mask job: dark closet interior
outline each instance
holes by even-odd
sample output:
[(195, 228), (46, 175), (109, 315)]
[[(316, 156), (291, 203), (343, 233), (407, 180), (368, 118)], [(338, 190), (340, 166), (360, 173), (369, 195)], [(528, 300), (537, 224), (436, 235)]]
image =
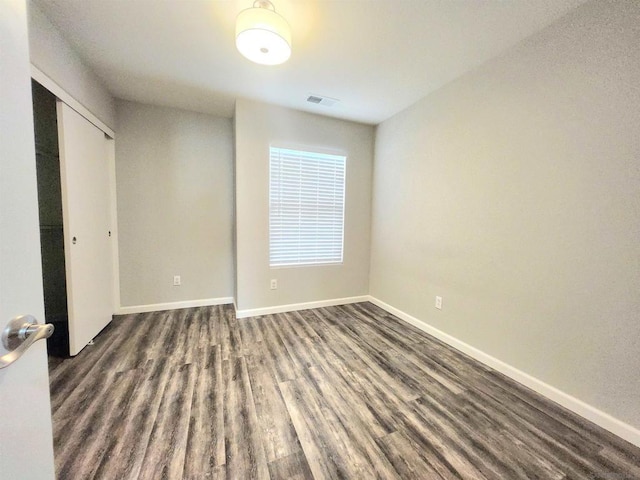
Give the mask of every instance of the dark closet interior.
[(68, 308), (65, 263), (63, 219), (63, 210), (56, 107), (56, 97), (39, 83), (32, 81), (32, 90), (36, 157), (40, 234), (44, 297), (46, 322), (54, 324), (55, 328), (54, 334), (47, 340), (48, 354), (58, 356), (69, 356)]

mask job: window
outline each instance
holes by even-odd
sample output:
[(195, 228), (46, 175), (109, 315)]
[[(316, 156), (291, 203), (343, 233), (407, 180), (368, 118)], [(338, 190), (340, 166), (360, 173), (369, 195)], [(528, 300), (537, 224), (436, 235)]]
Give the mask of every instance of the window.
[(270, 147), (270, 196), (269, 200), (270, 266), (283, 266), (333, 264), (343, 263), (343, 249), (345, 174), (346, 156)]

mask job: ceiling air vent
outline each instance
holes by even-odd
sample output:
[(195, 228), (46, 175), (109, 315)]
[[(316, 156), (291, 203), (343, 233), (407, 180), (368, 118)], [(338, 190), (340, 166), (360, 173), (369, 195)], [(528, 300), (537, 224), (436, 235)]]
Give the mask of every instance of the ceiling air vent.
[(339, 100), (334, 98), (319, 96), (321, 95), (319, 95), (312, 94), (308, 96), (307, 101), (311, 103), (325, 106), (330, 107), (339, 102)]

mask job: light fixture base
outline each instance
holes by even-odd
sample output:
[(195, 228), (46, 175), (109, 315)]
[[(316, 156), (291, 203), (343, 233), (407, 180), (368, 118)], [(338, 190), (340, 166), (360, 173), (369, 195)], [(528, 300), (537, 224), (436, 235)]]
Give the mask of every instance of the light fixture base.
[(241, 11), (236, 20), (236, 47), (243, 56), (256, 63), (266, 65), (278, 65), (288, 60), (291, 54), (291, 30), (285, 19), (276, 12), (272, 3), (268, 0), (256, 0), (251, 8)]

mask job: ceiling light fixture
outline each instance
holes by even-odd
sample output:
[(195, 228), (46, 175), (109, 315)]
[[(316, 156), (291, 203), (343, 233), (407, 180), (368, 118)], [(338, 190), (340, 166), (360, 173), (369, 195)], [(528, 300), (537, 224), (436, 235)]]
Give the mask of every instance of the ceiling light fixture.
[(236, 47), (243, 56), (256, 63), (266, 65), (277, 65), (285, 62), (291, 55), (291, 30), (285, 19), (276, 12), (272, 3), (268, 0), (256, 0), (251, 8), (241, 11), (236, 20)]

